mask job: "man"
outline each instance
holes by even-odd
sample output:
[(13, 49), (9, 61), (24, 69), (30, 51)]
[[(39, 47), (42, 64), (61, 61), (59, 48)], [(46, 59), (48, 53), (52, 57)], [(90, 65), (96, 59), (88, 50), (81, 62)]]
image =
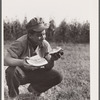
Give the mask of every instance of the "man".
[[(54, 65), (54, 61), (56, 61), (59, 57), (60, 59), (60, 55), (58, 54), (51, 55), (48, 53), (51, 49), (50, 44), (44, 39), (46, 38), (45, 31), (47, 28), (47, 27), (44, 23), (42, 18), (33, 18), (28, 22), (26, 26), (27, 32), (27, 34), (22, 36), (12, 43), (12, 45), (7, 49), (7, 53), (4, 59), (5, 65), (9, 66), (6, 70), (6, 77), (9, 93), (9, 97), (13, 100), (15, 100), (16, 97), (19, 93), (18, 87), (25, 84), (30, 83), (29, 87), (28, 88), (29, 92), (35, 93), (36, 95), (40, 95), (41, 93), (46, 91), (52, 87), (60, 83), (62, 79), (62, 77), (58, 72), (53, 69), (52, 69)], [(48, 64), (43, 67), (45, 68), (38, 68), (34, 66), (27, 63), (26, 60), (30, 57), (35, 55), (37, 54), (41, 56), (48, 60)]]

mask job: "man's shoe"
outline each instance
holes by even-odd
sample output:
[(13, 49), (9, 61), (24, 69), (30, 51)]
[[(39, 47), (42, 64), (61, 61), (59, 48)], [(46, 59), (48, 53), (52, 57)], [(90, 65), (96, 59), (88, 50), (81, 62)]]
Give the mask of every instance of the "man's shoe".
[(8, 97), (8, 100), (20, 100), (18, 98), (20, 97), (17, 96), (15, 97)]
[(33, 85), (29, 85), (28, 90), (30, 92), (33, 94), (35, 95), (33, 96), (40, 96), (40, 93), (35, 90), (32, 86)]

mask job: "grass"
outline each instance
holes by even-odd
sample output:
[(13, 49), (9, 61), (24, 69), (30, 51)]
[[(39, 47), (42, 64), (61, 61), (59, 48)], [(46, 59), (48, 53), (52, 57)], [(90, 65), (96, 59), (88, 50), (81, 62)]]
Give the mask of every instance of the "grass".
[[(54, 87), (50, 89), (46, 92), (45, 93), (45, 98), (41, 96), (39, 100), (90, 100), (90, 55), (89, 44), (59, 44), (51, 43), (51, 46), (54, 47), (57, 45), (62, 47), (64, 51), (63, 59), (59, 59), (59, 60), (55, 62), (55, 66), (54, 69), (58, 70), (63, 76), (63, 81), (55, 87)], [(20, 100), (33, 100), (29, 98), (33, 97), (31, 96), (33, 95), (29, 94), (26, 88), (23, 88), (21, 91), (20, 96)], [(8, 95), (7, 92), (7, 87), (5, 83), (4, 93), (5, 91), (5, 100), (7, 100)], [(6, 50), (9, 46), (10, 42), (6, 42), (4, 48), (4, 55), (6, 52)]]

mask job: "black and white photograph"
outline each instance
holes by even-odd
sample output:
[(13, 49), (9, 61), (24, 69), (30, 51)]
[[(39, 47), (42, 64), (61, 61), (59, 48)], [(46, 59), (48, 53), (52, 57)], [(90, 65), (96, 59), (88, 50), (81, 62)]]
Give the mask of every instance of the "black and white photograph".
[[(98, 84), (97, 77), (96, 78), (98, 69), (97, 61), (97, 54), (98, 50), (97, 45), (98, 41), (97, 30), (97, 20), (97, 12), (90, 8), (95, 8), (97, 11), (97, 0), (38, 0), (2, 0), (2, 59), (2, 100), (92, 100), (94, 93), (96, 93), (95, 100), (97, 100), (96, 96), (98, 96), (97, 89)], [(95, 60), (91, 58), (95, 58), (96, 63), (93, 61)], [(92, 75), (91, 68), (94, 73)], [(91, 85), (92, 81), (94, 83)], [(91, 92), (93, 95), (91, 97)], [(92, 19), (92, 23), (91, 22)]]

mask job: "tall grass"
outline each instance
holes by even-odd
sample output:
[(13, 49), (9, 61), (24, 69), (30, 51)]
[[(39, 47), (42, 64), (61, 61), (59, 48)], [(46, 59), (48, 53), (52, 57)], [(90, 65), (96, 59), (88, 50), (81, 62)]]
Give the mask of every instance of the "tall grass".
[[(89, 44), (74, 44), (70, 43), (66, 44), (67, 43), (63, 44), (61, 43), (55, 44), (57, 43), (51, 43), (52, 48), (53, 47), (57, 46), (57, 45), (62, 47), (64, 51), (63, 59), (59, 59), (59, 60), (55, 62), (55, 66), (54, 69), (60, 72), (63, 76), (63, 81), (55, 87), (54, 87), (49, 90), (45, 92), (45, 98), (43, 97), (41, 97), (37, 100), (90, 100), (90, 55)], [(32, 96), (28, 91), (27, 93), (26, 88), (23, 88), (19, 91), (22, 91), (20, 95), (20, 100), (32, 100), (31, 98)], [(8, 91), (7, 88), (5, 88), (5, 100), (8, 100), (7, 97), (8, 96), (7, 91)], [(6, 54), (6, 50), (9, 46), (8, 42), (6, 43), (5, 44), (5, 52)], [(4, 86), (6, 87), (8, 86)]]

